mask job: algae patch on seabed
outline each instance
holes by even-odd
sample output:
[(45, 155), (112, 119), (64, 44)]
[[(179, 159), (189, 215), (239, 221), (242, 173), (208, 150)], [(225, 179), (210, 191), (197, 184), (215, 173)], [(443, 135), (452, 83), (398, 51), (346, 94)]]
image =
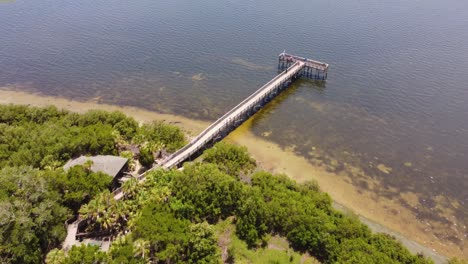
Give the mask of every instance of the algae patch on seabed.
[(416, 193), (410, 192), (403, 192), (405, 193), (401, 193), (400, 196), (402, 200), (403, 201), (408, 205), (412, 207), (413, 208), (418, 208), (416, 207), (420, 206), (419, 197)]
[(194, 75), (190, 78), (194, 81), (201, 81), (205, 79), (205, 76), (204, 78), (203, 73), (199, 73)]
[(377, 165), (377, 169), (382, 172), (386, 174), (388, 174), (392, 172), (392, 168), (387, 166), (384, 164), (381, 163)]

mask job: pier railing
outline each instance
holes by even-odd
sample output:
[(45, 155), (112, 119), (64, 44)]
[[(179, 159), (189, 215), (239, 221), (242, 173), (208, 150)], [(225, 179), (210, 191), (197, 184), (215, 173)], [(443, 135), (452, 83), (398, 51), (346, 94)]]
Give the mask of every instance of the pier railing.
[[(282, 69), (276, 76), (219, 118), (194, 138), (186, 145), (168, 157), (160, 164), (139, 175), (136, 179), (143, 182), (147, 173), (154, 169), (159, 168), (169, 169), (178, 166), (183, 162), (193, 156), (204, 147), (215, 141), (220, 139), (236, 127), (244, 120), (260, 109), (263, 105), (278, 93), (291, 81), (300, 76), (313, 79), (324, 80), (327, 78), (328, 64), (313, 60), (289, 54), (284, 52), (279, 55), (278, 69)], [(120, 188), (113, 192), (115, 199), (122, 198), (124, 194)]]
[[(283, 69), (280, 73), (237, 105), (227, 112), (204, 130), (188, 144), (165, 159), (160, 166), (155, 166), (135, 178), (140, 182), (145, 180), (146, 173), (160, 167), (169, 169), (179, 165), (204, 147), (215, 141), (220, 139), (242, 123), (246, 119), (256, 112), (265, 104), (280, 92), (292, 81), (300, 76), (311, 78), (324, 80), (327, 78), (328, 64), (288, 54), (284, 52), (279, 55), (278, 69)], [(124, 197), (124, 193), (120, 187), (112, 192), (114, 199), (118, 200)], [(76, 237), (76, 235), (80, 236), (83, 234), (73, 234), (68, 230), (69, 235)], [(77, 219), (73, 224), (79, 225), (81, 219)], [(70, 222), (68, 220), (65, 224), (68, 229)]]
[(326, 80), (328, 72), (329, 64), (310, 59), (289, 54), (284, 52), (279, 55), (278, 62), (278, 71), (282, 71), (287, 68), (293, 63), (300, 61), (305, 64), (301, 75), (302, 77), (314, 80)]
[[(194, 150), (184, 154), (185, 155), (179, 156), (179, 155), (184, 152), (195, 144), (198, 144), (202, 146), (206, 144), (214, 138), (210, 137), (202, 142), (197, 142), (201, 139), (208, 133), (212, 133), (212, 135), (217, 135), (220, 131), (226, 129), (223, 127), (228, 125), (232, 122), (225, 122), (235, 119), (245, 113), (252, 105), (256, 105), (260, 101), (264, 99), (264, 95), (262, 98), (258, 99), (252, 103), (250, 101), (264, 91), (269, 90), (275, 89), (278, 85), (274, 87), (270, 86), (277, 81), (285, 76), (291, 76), (296, 74), (302, 69), (303, 63), (298, 60), (289, 67), (287, 71), (283, 71), (248, 97), (218, 119), (189, 143), (181, 149), (173, 154), (167, 158), (163, 164), (164, 168), (168, 169), (178, 165), (178, 164), (191, 156), (200, 149)], [(241, 108), (245, 108), (245, 110), (240, 113), (236, 115), (232, 116), (231, 115)], [(223, 126), (213, 131), (215, 127), (224, 122), (226, 123)], [(291, 77), (289, 77), (279, 84), (281, 85)]]

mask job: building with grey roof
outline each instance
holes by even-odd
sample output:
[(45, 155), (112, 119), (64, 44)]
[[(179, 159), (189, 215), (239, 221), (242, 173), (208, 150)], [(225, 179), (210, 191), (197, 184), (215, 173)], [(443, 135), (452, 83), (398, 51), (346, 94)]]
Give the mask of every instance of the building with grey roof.
[(65, 171), (74, 166), (79, 165), (84, 165), (88, 161), (92, 161), (91, 171), (96, 172), (101, 172), (109, 175), (115, 178), (120, 175), (126, 166), (129, 159), (121, 157), (108, 155), (99, 155), (97, 156), (88, 157), (86, 156), (81, 156), (75, 159), (68, 161), (63, 167)]

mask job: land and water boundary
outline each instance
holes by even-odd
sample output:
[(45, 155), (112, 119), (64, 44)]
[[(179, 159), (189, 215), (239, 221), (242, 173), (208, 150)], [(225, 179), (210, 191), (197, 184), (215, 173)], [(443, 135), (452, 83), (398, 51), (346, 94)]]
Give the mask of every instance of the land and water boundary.
[[(329, 193), (339, 206), (336, 207), (342, 207), (355, 213), (376, 231), (387, 232), (395, 236), (414, 252), (422, 252), (426, 255), (431, 257), (437, 262), (441, 262), (445, 259), (442, 255), (464, 256), (461, 252), (450, 251), (450, 246), (439, 242), (432, 238), (432, 242), (424, 243), (426, 241), (431, 241), (431, 234), (426, 234), (418, 229), (418, 224), (409, 211), (405, 212), (405, 208), (401, 208), (395, 203), (384, 199), (376, 200), (370, 194), (360, 193), (351, 183), (344, 181), (342, 175), (336, 175), (322, 168), (311, 165), (306, 159), (295, 155), (291, 150), (283, 150), (280, 146), (261, 138), (255, 136), (248, 131), (252, 122), (248, 121), (227, 137), (227, 141), (247, 146), (250, 152), (262, 168), (277, 173), (285, 173), (299, 182), (313, 179), (318, 182), (323, 191)], [(10, 103), (37, 106), (54, 105), (58, 107), (77, 112), (85, 112), (91, 109), (99, 109), (111, 111), (119, 110), (141, 122), (156, 120), (164, 120), (169, 123), (178, 125), (191, 135), (195, 135), (204, 129), (209, 123), (204, 121), (193, 120), (178, 116), (153, 112), (132, 107), (125, 107), (101, 104), (98, 99), (85, 102), (79, 102), (61, 98), (38, 95), (8, 90), (0, 90), (0, 103), (6, 104)], [(393, 210), (400, 210), (400, 214), (396, 215), (389, 213)], [(403, 234), (415, 241), (410, 240), (399, 234)]]

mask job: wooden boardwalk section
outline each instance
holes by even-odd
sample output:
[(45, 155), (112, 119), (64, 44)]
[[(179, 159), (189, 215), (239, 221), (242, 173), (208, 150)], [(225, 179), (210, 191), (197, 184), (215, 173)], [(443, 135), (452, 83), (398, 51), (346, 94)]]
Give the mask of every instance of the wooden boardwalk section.
[[(137, 177), (137, 181), (141, 182), (145, 180), (145, 175), (152, 170), (158, 168), (170, 169), (178, 167), (182, 165), (184, 161), (194, 158), (204, 150), (212, 146), (213, 144), (222, 139), (265, 105), (276, 97), (278, 94), (289, 86), (291, 82), (301, 77), (317, 80), (325, 80), (327, 76), (328, 64), (284, 53), (279, 55), (278, 70), (279, 74), (225, 114), (213, 123), (196, 137), (188, 144), (168, 157), (160, 164), (150, 169)], [(67, 249), (80, 243), (77, 239), (78, 225), (84, 219), (78, 219), (67, 227), (67, 236), (63, 244), (63, 248)], [(120, 187), (112, 192), (115, 201), (124, 198), (124, 193)], [(108, 241), (106, 245), (104, 242), (102, 249), (108, 249)]]
[[(278, 70), (279, 74), (233, 108), (213, 123), (196, 137), (188, 144), (168, 157), (160, 164), (154, 167), (137, 177), (138, 181), (143, 181), (146, 173), (154, 169), (159, 168), (169, 169), (181, 166), (183, 162), (194, 158), (204, 150), (212, 146), (213, 144), (222, 139), (246, 120), (262, 108), (266, 104), (277, 96), (278, 94), (289, 86), (291, 82), (301, 77), (317, 80), (324, 80), (327, 78), (328, 64), (288, 54), (284, 52), (279, 55)], [(120, 188), (113, 192), (115, 200), (119, 200), (123, 197), (123, 193)]]
[(279, 93), (285, 85), (288, 85), (290, 80), (297, 78), (299, 73), (303, 68), (306, 63), (299, 61), (295, 61), (289, 68), (278, 75), (224, 115), (213, 123), (211, 125), (184, 147), (167, 158), (165, 162), (162, 164), (162, 168), (169, 169), (177, 166), (200, 150), (206, 145), (221, 138), (227, 132), (238, 126), (245, 117), (251, 115), (262, 107), (266, 103)]
[(325, 80), (327, 77), (329, 65), (315, 60), (308, 59), (283, 52), (279, 55), (278, 68), (279, 74), (259, 89), (229, 111), (213, 123), (188, 144), (167, 158), (161, 165), (164, 169), (170, 169), (179, 166), (185, 161), (196, 155), (198, 153), (224, 137), (275, 97), (293, 81), (300, 77), (303, 77), (316, 80)]

